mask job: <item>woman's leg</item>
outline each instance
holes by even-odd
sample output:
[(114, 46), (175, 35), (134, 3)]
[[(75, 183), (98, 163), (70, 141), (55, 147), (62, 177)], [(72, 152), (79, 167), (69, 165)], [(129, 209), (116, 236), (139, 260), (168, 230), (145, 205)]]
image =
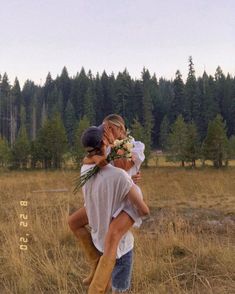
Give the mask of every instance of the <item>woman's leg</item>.
[(88, 220), (85, 208), (83, 207), (82, 207), (68, 217), (68, 223), (70, 228), (77, 238), (79, 239), (81, 230), (83, 228), (88, 224)]
[(110, 281), (112, 272), (115, 265), (116, 259), (117, 249), (119, 242), (124, 234), (131, 228), (134, 223), (134, 221), (126, 212), (122, 211), (115, 219), (113, 219), (109, 227), (109, 230), (106, 236), (103, 256), (101, 257), (98, 265), (93, 279), (88, 292), (90, 294), (98, 294), (105, 293), (107, 290), (109, 282)]
[(112, 258), (116, 258), (118, 244), (124, 234), (131, 228), (134, 223), (134, 221), (126, 212), (122, 211), (115, 219), (113, 219), (109, 227), (109, 230), (106, 236), (105, 241), (104, 252), (103, 256), (108, 256)]
[(90, 233), (85, 226), (88, 224), (88, 220), (85, 208), (83, 207), (68, 217), (68, 223), (70, 228), (75, 235), (78, 239), (81, 246), (91, 267), (91, 270), (87, 278), (86, 277), (83, 281), (84, 284), (89, 285), (91, 282), (95, 272), (98, 263), (100, 258), (100, 254), (99, 252), (94, 245), (92, 241), (91, 235)]

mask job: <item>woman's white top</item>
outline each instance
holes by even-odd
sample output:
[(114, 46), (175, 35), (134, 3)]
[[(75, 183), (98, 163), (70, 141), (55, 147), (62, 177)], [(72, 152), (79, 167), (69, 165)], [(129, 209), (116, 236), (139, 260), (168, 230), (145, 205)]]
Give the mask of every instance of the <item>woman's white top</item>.
[[(131, 177), (137, 174), (139, 170), (141, 165), (145, 158), (144, 152), (145, 146), (142, 142), (138, 141), (134, 141), (134, 137), (132, 141), (134, 148), (133, 146), (132, 152), (134, 164), (127, 172), (130, 176)], [(133, 225), (134, 227), (138, 227), (142, 224), (142, 220), (136, 208), (132, 205), (128, 199), (126, 199), (120, 208), (114, 213), (113, 217), (117, 217), (120, 213), (121, 211), (125, 211), (135, 222)], [(135, 184), (134, 185), (136, 189), (137, 189), (139, 193), (141, 198), (143, 199), (143, 195), (141, 190), (139, 186)]]

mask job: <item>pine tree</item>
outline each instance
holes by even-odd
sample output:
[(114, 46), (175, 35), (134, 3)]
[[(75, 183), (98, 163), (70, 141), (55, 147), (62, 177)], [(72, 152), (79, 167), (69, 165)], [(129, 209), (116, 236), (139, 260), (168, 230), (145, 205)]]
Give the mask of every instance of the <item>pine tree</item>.
[[(101, 77), (101, 81), (100, 79), (102, 89), (103, 109), (102, 108), (103, 117), (104, 117), (112, 113), (113, 113), (113, 109), (114, 91), (114, 85), (112, 84), (113, 76), (111, 77), (108, 76), (105, 71), (104, 71)], [(89, 116), (88, 117), (90, 120)]]
[(85, 154), (84, 149), (81, 143), (81, 138), (82, 134), (86, 128), (87, 129), (90, 125), (90, 123), (87, 117), (85, 115), (79, 122), (77, 125), (75, 132), (75, 138), (74, 142), (75, 142), (74, 146), (73, 153), (74, 160), (78, 167), (80, 167), (81, 163), (82, 158), (83, 160), (84, 154)]
[(203, 143), (203, 147), (202, 148), (205, 161), (206, 160), (212, 160), (214, 167), (218, 167), (219, 168), (223, 166), (223, 162), (224, 160), (226, 165), (229, 155), (229, 144), (228, 139), (226, 133), (226, 126), (225, 121), (224, 123), (221, 115), (217, 115), (215, 119), (213, 121), (209, 122), (207, 135)]
[[(20, 85), (18, 79), (16, 78), (13, 86), (11, 90), (11, 96), (13, 101), (12, 118), (12, 125), (13, 123), (12, 130), (12, 143), (14, 143), (18, 132), (20, 127), (20, 116), (21, 106), (23, 103), (23, 99), (22, 97)], [(13, 121), (14, 119), (14, 123)]]
[(35, 140), (36, 139), (37, 123), (37, 119), (36, 104), (36, 98), (34, 98), (32, 109), (32, 121), (31, 132), (31, 136), (32, 140)]
[(41, 125), (44, 125), (45, 121), (47, 120), (48, 116), (46, 109), (46, 105), (45, 101), (43, 101), (41, 115)]
[(5, 167), (3, 166), (7, 166), (11, 159), (11, 151), (7, 141), (4, 139), (0, 137), (0, 166)]
[(48, 138), (50, 138), (51, 134), (50, 120), (45, 120), (42, 126), (38, 131), (38, 135), (35, 141), (33, 141), (31, 145), (32, 159), (32, 164), (34, 168), (35, 166), (37, 161), (41, 162), (43, 168), (47, 169), (52, 167), (52, 156), (51, 147), (48, 143)]
[(37, 148), (39, 148), (40, 152), (40, 158), (42, 158), (44, 167), (47, 168), (53, 167), (56, 168), (60, 168), (63, 160), (63, 156), (67, 150), (67, 140), (66, 133), (60, 114), (55, 114), (50, 120), (46, 120), (42, 128), (39, 133), (38, 138), (37, 144), (38, 144)]
[(187, 134), (187, 126), (184, 120), (182, 115), (179, 115), (174, 123), (171, 128), (171, 132), (169, 136), (169, 149), (171, 153), (170, 159), (174, 161), (180, 161), (182, 166), (186, 165), (185, 164), (186, 158), (186, 154)]
[(231, 134), (234, 135), (235, 135), (235, 84), (234, 87), (234, 97), (232, 99), (230, 113), (230, 126)]
[[(158, 106), (157, 105), (157, 104), (159, 100), (159, 85), (155, 74), (154, 74), (151, 79), (150, 82), (150, 94), (152, 102), (152, 112), (153, 122), (151, 138), (152, 142), (152, 148), (154, 145), (154, 147), (158, 146), (159, 137), (160, 131), (160, 119), (157, 115), (156, 111)], [(132, 104), (136, 103), (135, 102), (134, 100)]]
[(200, 99), (201, 103), (200, 110), (200, 120), (201, 121), (197, 122), (197, 127), (200, 133), (200, 136), (202, 141), (205, 139), (207, 132), (208, 125), (209, 121), (214, 119), (216, 115), (219, 111), (219, 106), (215, 93), (215, 84), (214, 79), (212, 76), (208, 76), (204, 71), (202, 78), (198, 80), (198, 86), (200, 94)]
[(67, 102), (70, 96), (71, 90), (71, 81), (69, 77), (68, 72), (66, 67), (64, 67), (62, 71), (61, 75), (58, 79), (57, 81), (59, 89), (61, 90), (63, 99), (63, 109), (62, 118), (64, 118), (64, 114), (65, 108), (67, 104)]
[(223, 103), (223, 109), (224, 115), (221, 111), (223, 117), (226, 122), (227, 126), (227, 134), (229, 138), (233, 133), (233, 129), (232, 127), (233, 121), (232, 114), (233, 100), (234, 96), (233, 81), (232, 77), (228, 74), (224, 83), (224, 91), (225, 95)]
[(169, 116), (170, 115), (171, 107), (174, 97), (174, 93), (173, 86), (172, 82), (170, 82), (162, 78), (159, 79), (158, 93), (157, 100), (154, 101), (154, 107), (153, 112), (155, 120), (155, 123), (154, 130), (157, 137), (156, 140), (158, 146), (159, 146), (160, 132), (160, 126), (163, 119), (165, 115)]
[(187, 79), (185, 87), (186, 99), (185, 107), (186, 109), (185, 115), (185, 119), (188, 123), (189, 122), (193, 120), (196, 123), (198, 123), (200, 118), (200, 105), (199, 100), (197, 96), (197, 86), (193, 61), (191, 55), (189, 58), (189, 70)]
[(74, 135), (77, 119), (76, 121), (75, 111), (73, 106), (69, 99), (65, 110), (65, 127), (68, 139), (69, 145), (72, 146), (73, 146), (74, 142)]
[(8, 143), (10, 140), (10, 108), (11, 110), (10, 101), (10, 90), (11, 86), (10, 86), (7, 73), (4, 73), (4, 74), (1, 81), (0, 88), (0, 119), (1, 117), (0, 126), (0, 136), (2, 136), (7, 139)]
[[(44, 159), (43, 152), (43, 146), (40, 146), (39, 140), (39, 136), (33, 141), (31, 141), (30, 145), (31, 163), (31, 168), (36, 168), (38, 163), (41, 162), (42, 164)], [(43, 164), (40, 165), (43, 166)]]
[(50, 72), (49, 72), (46, 78), (46, 80), (43, 89), (43, 101), (45, 109), (45, 111), (48, 115), (50, 118), (53, 114), (52, 115), (52, 110), (56, 102), (56, 100), (53, 94), (54, 94), (55, 87), (57, 90), (57, 88), (51, 76)]
[(53, 152), (53, 158), (52, 156), (54, 167), (56, 168), (60, 168), (62, 163), (63, 157), (63, 156), (67, 150), (67, 138), (65, 129), (60, 115), (56, 115), (52, 118), (51, 123), (52, 136), (50, 139), (51, 145)]
[[(53, 89), (54, 87), (54, 85), (52, 77), (50, 72), (48, 72), (44, 86), (43, 90), (44, 97), (48, 97)], [(67, 72), (66, 68), (65, 71), (65, 75), (68, 75)]]
[(76, 114), (76, 118), (79, 119), (83, 116), (84, 116), (84, 105), (85, 95), (86, 95), (89, 84), (89, 80), (83, 67), (82, 68), (80, 72), (75, 78), (72, 82), (71, 96), (70, 94), (72, 104), (73, 104)]
[(144, 140), (144, 129), (143, 127), (138, 120), (139, 119), (134, 119), (134, 120), (131, 126), (131, 134), (135, 139), (136, 140), (143, 142)]
[(174, 93), (174, 97), (172, 103), (171, 102), (170, 119), (170, 123), (173, 123), (177, 118), (180, 114), (186, 115), (185, 114), (185, 103), (184, 84), (182, 78), (182, 76), (179, 70), (177, 70), (173, 84)]
[(225, 77), (220, 66), (218, 66), (215, 73), (215, 82), (216, 94), (216, 98), (219, 104), (219, 106), (220, 112), (223, 118), (227, 121), (228, 117), (228, 108), (225, 102), (226, 95), (225, 91), (226, 86), (226, 82)]
[(141, 124), (143, 124), (143, 114), (142, 110), (143, 92), (143, 85), (141, 81), (140, 80), (136, 80), (134, 84), (134, 92), (133, 96), (134, 102), (132, 107), (133, 111), (134, 117), (138, 119)]
[(95, 93), (95, 105), (94, 109), (96, 110), (95, 113), (95, 120), (96, 124), (100, 124), (102, 121), (104, 117), (103, 115), (104, 109), (103, 104), (104, 106), (104, 95), (103, 88), (99, 74), (97, 73), (94, 83)]
[(30, 154), (30, 143), (28, 139), (28, 137), (25, 126), (23, 125), (21, 125), (17, 138), (13, 146), (12, 152), (13, 156), (13, 166), (17, 168), (26, 168), (27, 166), (28, 159)]
[(230, 137), (229, 142), (229, 158), (231, 159), (235, 159), (235, 135), (234, 135)]
[(197, 166), (196, 165), (196, 160), (199, 159), (200, 155), (200, 145), (199, 136), (197, 130), (196, 124), (194, 122), (187, 124), (187, 135), (185, 149), (185, 161), (187, 162), (191, 162), (193, 167)]
[[(60, 90), (58, 91), (57, 87), (55, 87), (51, 95), (54, 98), (50, 98), (54, 100), (54, 103), (51, 108), (51, 114), (50, 118), (51, 117), (55, 115), (57, 114), (55, 113), (60, 113), (62, 116), (63, 110), (63, 98), (62, 91)], [(48, 113), (49, 115), (50, 111), (50, 109)]]
[(32, 140), (33, 138), (32, 139), (33, 130), (32, 132), (33, 120), (34, 120), (33, 115), (34, 114), (33, 110), (36, 103), (35, 98), (36, 100), (37, 87), (32, 81), (28, 80), (27, 80), (24, 85), (22, 90), (22, 94), (23, 100), (24, 101), (23, 105), (25, 109), (25, 125), (29, 139)]
[(125, 117), (126, 125), (130, 125), (130, 124), (133, 119), (132, 115), (132, 111), (128, 111), (130, 107), (129, 105), (133, 95), (132, 84), (131, 78), (129, 74), (126, 69), (121, 73), (119, 71), (119, 73), (116, 80), (115, 91), (115, 95), (114, 108), (115, 112), (120, 114), (124, 119)]
[(20, 127), (23, 126), (25, 126), (26, 122), (26, 111), (24, 105), (21, 105), (20, 112)]
[(91, 124), (94, 124), (95, 122), (95, 112), (94, 105), (95, 97), (95, 93), (93, 92), (91, 87), (89, 87), (86, 92), (84, 99), (84, 113), (87, 117)]
[(165, 152), (167, 149), (168, 145), (168, 141), (170, 130), (170, 126), (169, 121), (166, 115), (165, 115), (162, 121), (160, 128), (160, 138), (159, 140), (160, 146)]
[(142, 73), (143, 91), (143, 99), (142, 103), (143, 111), (143, 126), (145, 131), (144, 134), (144, 139), (143, 141), (145, 145), (145, 166), (148, 166), (148, 161), (150, 157), (151, 152), (152, 138), (153, 118), (152, 112), (153, 108), (153, 105), (150, 93), (151, 88), (150, 79), (150, 75), (148, 71), (144, 68)]

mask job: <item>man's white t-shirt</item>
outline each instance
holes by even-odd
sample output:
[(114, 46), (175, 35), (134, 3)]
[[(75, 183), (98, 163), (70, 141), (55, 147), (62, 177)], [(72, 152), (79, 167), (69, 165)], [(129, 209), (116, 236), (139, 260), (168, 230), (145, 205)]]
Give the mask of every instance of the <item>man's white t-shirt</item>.
[[(113, 215), (122, 205), (125, 200), (127, 195), (134, 183), (128, 174), (122, 169), (114, 167), (110, 164), (109, 164), (104, 167), (95, 175), (90, 178), (82, 188), (84, 197), (86, 211), (87, 213), (92, 239), (95, 246), (99, 251), (104, 252), (104, 245), (105, 237), (108, 231)], [(134, 244), (134, 239), (132, 234), (129, 230), (122, 238), (117, 249), (117, 259), (131, 250)], [(83, 165), (80, 172), (83, 173), (96, 165)]]

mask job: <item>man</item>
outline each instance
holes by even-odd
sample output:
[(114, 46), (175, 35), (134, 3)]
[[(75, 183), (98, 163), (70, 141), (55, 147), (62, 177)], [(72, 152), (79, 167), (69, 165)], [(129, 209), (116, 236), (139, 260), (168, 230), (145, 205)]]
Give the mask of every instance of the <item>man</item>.
[[(122, 221), (118, 223), (117, 219), (112, 219), (115, 213), (127, 198), (135, 204), (141, 214), (145, 215), (149, 213), (149, 209), (139, 196), (132, 180), (124, 170), (114, 167), (110, 164), (107, 164), (83, 186), (83, 193), (85, 202), (85, 206), (91, 231), (92, 240), (96, 248), (103, 253), (99, 261), (95, 274), (88, 291), (89, 294), (93, 294), (104, 293), (112, 272), (112, 283), (113, 293), (124, 293), (129, 290), (132, 270), (132, 251), (134, 243), (134, 239), (132, 233), (128, 230), (133, 224), (135, 220), (129, 217), (127, 213), (123, 212)], [(88, 153), (88, 158), (97, 155), (102, 155), (104, 149), (103, 140), (103, 131), (102, 127), (89, 127), (83, 134), (81, 140), (84, 147)], [(82, 174), (92, 167), (92, 165), (83, 165), (81, 170)]]

